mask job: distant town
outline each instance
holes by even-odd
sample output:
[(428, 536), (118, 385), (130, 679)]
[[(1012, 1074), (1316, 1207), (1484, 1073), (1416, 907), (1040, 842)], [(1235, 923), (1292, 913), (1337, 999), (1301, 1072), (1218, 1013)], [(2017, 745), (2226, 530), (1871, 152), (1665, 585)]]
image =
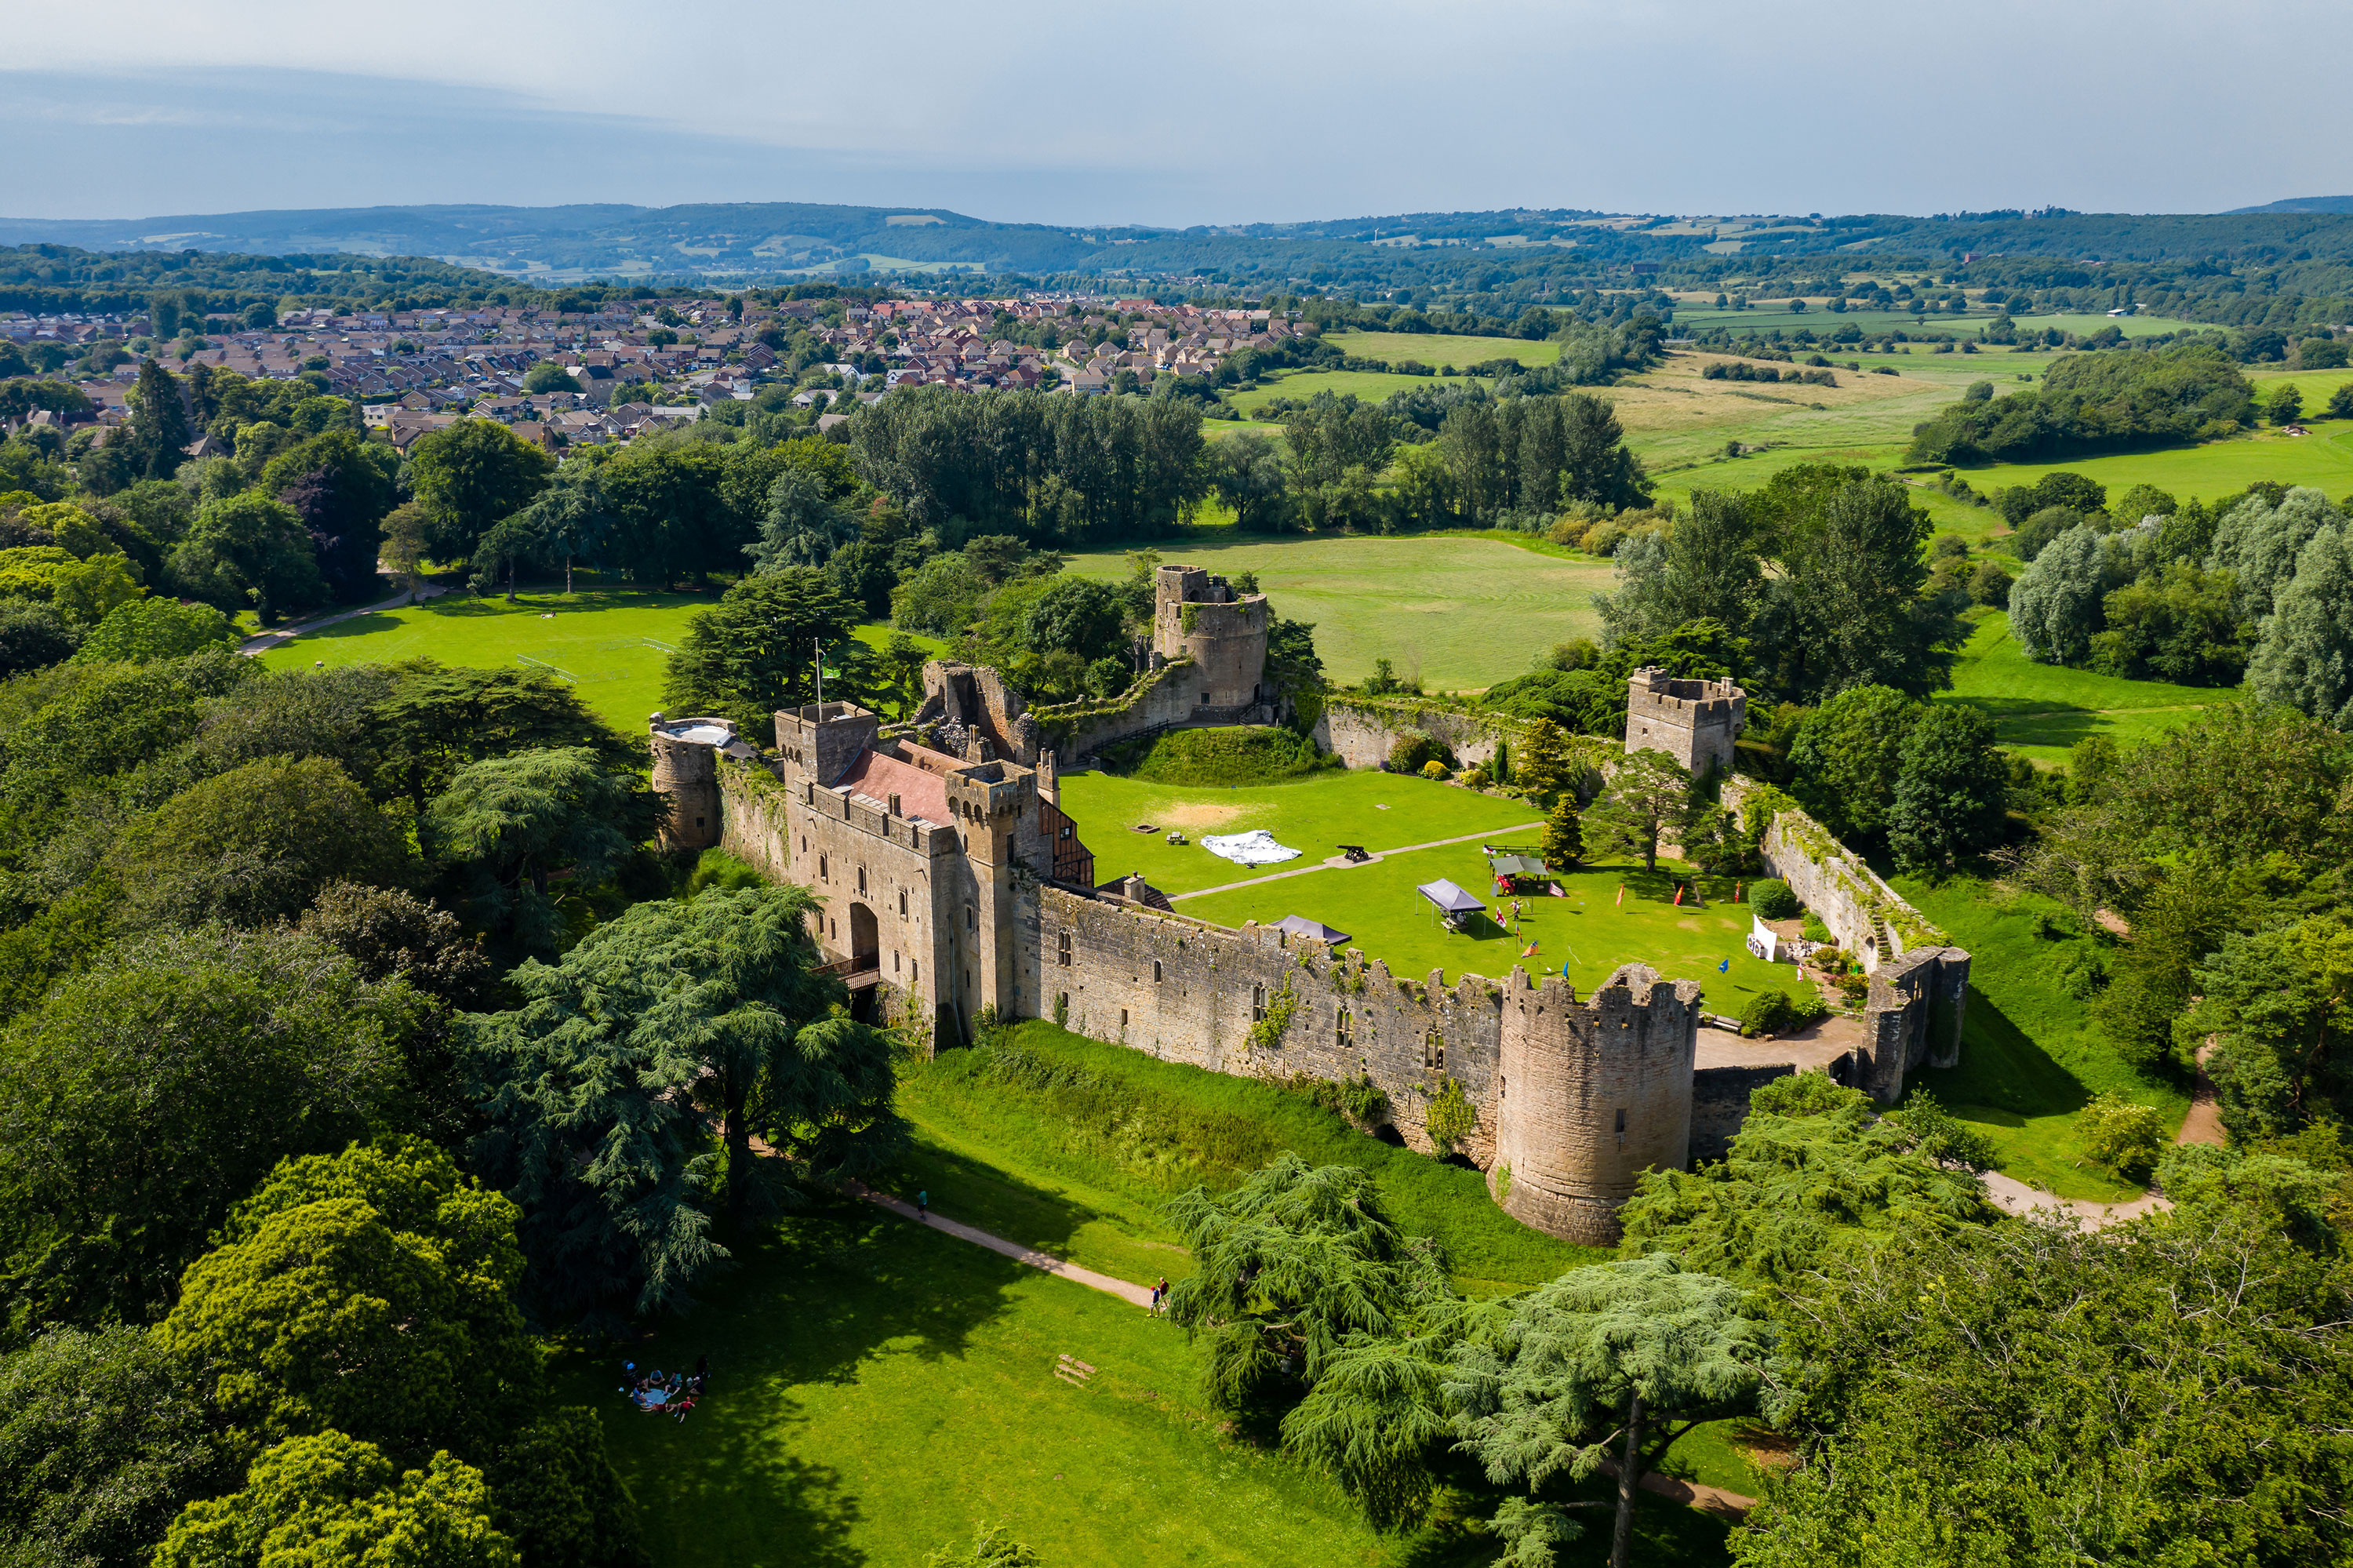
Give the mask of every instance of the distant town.
[[(1147, 387), (1160, 376), (1213, 377), (1227, 356), (1245, 347), (1267, 347), (1309, 330), (1280, 313), (1053, 293), (1005, 299), (894, 299), (862, 304), (836, 298), (747, 304), (744, 296), (617, 301), (586, 314), (519, 306), (354, 312), (298, 309), (260, 328), (224, 315), (176, 323), (176, 338), (144, 315), (12, 314), (0, 318), (0, 336), (90, 399), (90, 412), (31, 411), (10, 423), (121, 427), (141, 360), (152, 355), (185, 374), (202, 367), (264, 379), (314, 378), (324, 391), (359, 402), (369, 431), (405, 452), (418, 437), (463, 417), (493, 418), (551, 450), (575, 444), (625, 443), (645, 430), (701, 418), (712, 406), (734, 402), (818, 412), (852, 399), (871, 402), (900, 384), (934, 384), (968, 391), (1028, 387), (1085, 396)], [(533, 371), (552, 364), (564, 377)]]

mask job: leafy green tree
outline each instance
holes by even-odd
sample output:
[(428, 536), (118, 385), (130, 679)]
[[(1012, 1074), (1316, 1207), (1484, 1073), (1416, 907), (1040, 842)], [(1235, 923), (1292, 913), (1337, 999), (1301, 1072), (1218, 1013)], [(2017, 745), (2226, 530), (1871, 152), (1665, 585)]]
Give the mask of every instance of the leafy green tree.
[(127, 400), (131, 417), (126, 452), (131, 461), (129, 479), (171, 479), (183, 461), (192, 438), (180, 385), (151, 357), (142, 363), (136, 383)]
[(2231, 685), (2238, 682), (2248, 660), (2247, 632), (2232, 613), (2233, 583), (2229, 572), (2203, 572), (2183, 560), (2171, 562), (2108, 594), (2104, 603), (2106, 629), (2091, 639), (2090, 668), (2128, 679), (2160, 679), (2181, 683)]
[(1572, 869), (1581, 863), (1585, 853), (1584, 838), (1580, 815), (1575, 795), (1571, 793), (1561, 798), (1546, 820), (1542, 840), (1541, 853), (1547, 865)]
[(1628, 753), (1587, 815), (1587, 821), (1599, 831), (1610, 849), (1641, 855), (1647, 870), (1655, 870), (1661, 840), (1673, 835), (1690, 813), (1693, 781), (1689, 772), (1664, 752), (1648, 749)]
[(2322, 528), (2300, 550), (2295, 577), (2278, 591), (2274, 613), (2263, 622), (2261, 639), (2248, 669), (2249, 685), (2260, 700), (2289, 705), (2340, 730), (2353, 729), (2353, 554), (2343, 528)]
[(2335, 419), (2353, 418), (2353, 382), (2346, 382), (2338, 385), (2332, 392), (2325, 410), (2325, 417)]
[(2133, 1103), (2113, 1093), (2102, 1093), (2078, 1112), (2075, 1120), (2091, 1157), (2129, 1181), (2147, 1181), (2168, 1141), (2162, 1112), (2154, 1107)]
[(938, 636), (959, 637), (970, 627), (993, 588), (965, 552), (936, 556), (899, 582), (891, 594), (893, 620), (900, 626)]
[(1997, 1217), (1975, 1175), (1991, 1159), (1988, 1150), (1939, 1135), (1944, 1128), (1905, 1112), (1882, 1116), (1862, 1091), (1841, 1088), (1822, 1073), (1808, 1072), (1773, 1080), (1753, 1093), (1748, 1115), (1721, 1161), (1701, 1164), (1691, 1171), (1646, 1171), (1620, 1213), (1628, 1255), (1672, 1254), (1687, 1266), (1757, 1286), (1793, 1287), (1833, 1255), (1852, 1247), (1883, 1245), (1898, 1234), (1987, 1223)]
[(179, 660), (207, 646), (235, 641), (235, 629), (220, 610), (208, 604), (184, 602), (166, 598), (144, 597), (116, 605), (72, 652), (79, 662), (146, 662), (155, 660)]
[(356, 429), (332, 428), (274, 454), (261, 472), (260, 487), (292, 508), (311, 540), (320, 574), (333, 599), (345, 602), (372, 597), (377, 586), (381, 523), (396, 504), (397, 457), (385, 444), (369, 440)]
[(401, 1086), (403, 1048), (416, 1023), (420, 999), (405, 985), (372, 985), (326, 943), (289, 933), (213, 930), (161, 933), (113, 948), (84, 973), (63, 980), (0, 1038), (0, 1245), (5, 1245), (8, 1312), (19, 1326), (111, 1316), (137, 1322), (161, 1314), (183, 1269), (204, 1250), (207, 1234), (283, 1156), (341, 1147), (391, 1107)]
[(256, 492), (244, 492), (203, 506), (185, 537), (172, 551), (165, 565), (168, 582), (178, 594), (208, 603), (230, 614), (252, 608), (267, 620), (326, 601), (328, 592), (309, 533), (293, 508)]
[(1898, 1562), (1946, 1568), (1985, 1563), (2161, 1563), (2189, 1541), (2216, 1560), (2280, 1565), (2336, 1561), (2347, 1552), (2347, 1527), (2331, 1502), (2344, 1471), (2338, 1415), (2350, 1397), (2337, 1261), (2306, 1250), (2289, 1229), (2246, 1205), (2194, 1202), (2167, 1215), (2099, 1232), (2013, 1222), (1901, 1235), (1883, 1249), (1838, 1257), (1779, 1311), (1783, 1354), (1800, 1377), (1774, 1404), (1775, 1423), (1807, 1446), (1810, 1460), (1773, 1487), (1733, 1543), (1741, 1568), (1856, 1568)]
[(1514, 768), (1515, 779), (1528, 799), (1541, 806), (1564, 797), (1573, 801), (1577, 796), (1577, 770), (1569, 758), (1567, 739), (1557, 726), (1546, 718), (1536, 718), (1527, 725)]
[(1959, 858), (1991, 847), (2003, 836), (2010, 783), (2008, 764), (1998, 744), (1993, 721), (1981, 709), (1962, 703), (1927, 704), (1904, 741), (1901, 769), (1886, 819), (1888, 842), (1899, 864), (1908, 869), (1947, 869)]
[[(1738, 1288), (1714, 1276), (1686, 1271), (1671, 1257), (1651, 1255), (1575, 1269), (1508, 1303), (1498, 1325), (1461, 1344), (1444, 1385), (1467, 1451), (1482, 1464), (1490, 1481), (1539, 1496), (1558, 1478), (1587, 1478), (1614, 1456), (1618, 1482), (1610, 1568), (1630, 1568), (1635, 1489), (1675, 1440), (1700, 1424), (1755, 1410), (1763, 1381), (1760, 1367), (1774, 1342), (1767, 1328), (1742, 1316)], [(1538, 1503), (1541, 1508), (1609, 1507), (1599, 1504)]]
[(376, 787), (406, 795), (421, 818), (462, 768), (475, 762), (523, 751), (565, 748), (590, 748), (609, 769), (628, 769), (641, 763), (643, 749), (631, 747), (588, 711), (574, 690), (543, 671), (445, 667), (427, 658), (395, 665), (396, 683), (369, 714), (370, 738), (381, 756)]
[(2303, 396), (2294, 382), (2283, 382), (2274, 388), (2266, 404), (2266, 412), (2271, 423), (2277, 427), (2296, 423), (2303, 414)]
[(2238, 1139), (2293, 1133), (2314, 1119), (2336, 1116), (2353, 1097), (2353, 1048), (2348, 1048), (2348, 1031), (2353, 1031), (2353, 931), (2336, 918), (2318, 916), (2253, 933), (2232, 933), (2194, 974), (2200, 999), (2177, 1028), (2183, 1035), (2216, 1035), (2218, 1047), (2210, 1065), (2223, 1123)]
[(1208, 444), (1205, 454), (1209, 467), (1209, 481), (1220, 500), (1234, 513), (1236, 528), (1249, 532), (1276, 532), (1281, 529), (1285, 494), (1285, 474), (1279, 445), (1271, 437), (1259, 431), (1240, 431)]
[(1686, 622), (1715, 620), (1734, 638), (1745, 636), (1759, 608), (1764, 584), (1764, 566), (1756, 528), (1745, 495), (1701, 489), (1692, 493), (1691, 509), (1668, 533), (1640, 532), (1620, 546), (1616, 561), (1619, 589), (1595, 599), (1611, 644), (1662, 636)]
[(1908, 737), (1923, 709), (1899, 691), (1884, 686), (1859, 686), (1839, 693), (1805, 717), (1789, 747), (1790, 789), (1806, 810), (1841, 840), (1869, 837), (1884, 831), (1895, 795)]
[(203, 1379), (212, 1402), (235, 1423), (272, 1439), (339, 1430), (418, 1462), (440, 1448), (479, 1453), (522, 1423), (543, 1392), (538, 1356), (511, 1297), (522, 1271), (512, 1203), (462, 1175), (447, 1155), (419, 1138), (385, 1138), (333, 1154), (287, 1160), (229, 1215), (210, 1250), (183, 1277), (179, 1298), (155, 1332), (164, 1349)]
[(1041, 656), (1066, 652), (1085, 660), (1115, 655), (1121, 641), (1122, 606), (1111, 585), (1066, 574), (1047, 580), (1041, 593), (1029, 607), (1021, 626), (1022, 640), (1029, 652)]
[(394, 885), (409, 879), (415, 866), (403, 827), (379, 810), (335, 761), (323, 758), (266, 758), (202, 781), (125, 829), (107, 856), (136, 917), (193, 926), (212, 919), (249, 926), (292, 918), (327, 885), (337, 881)]
[(2128, 1064), (2144, 1075), (2189, 1065), (2176, 1057), (2173, 1023), (2194, 1001), (2193, 971), (2200, 962), (2221, 947), (2224, 936), (2241, 924), (2242, 902), (2222, 869), (2203, 855), (2158, 880), (2132, 910), (2132, 940), (2119, 945), (2109, 959), (2109, 984), (2101, 993), (2094, 1010), (2101, 1028)]
[(500, 520), (528, 505), (543, 487), (555, 464), (553, 456), (491, 420), (469, 418), (421, 437), (411, 450), (409, 470), (414, 496), (432, 525), (426, 544), (441, 559), (471, 558), (482, 535)]
[(807, 468), (792, 467), (778, 475), (769, 490), (758, 540), (744, 548), (760, 572), (773, 572), (790, 567), (821, 567), (844, 545), (858, 537), (858, 525), (853, 516), (833, 495), (823, 479)]
[(921, 705), (923, 694), (922, 673), (931, 656), (923, 647), (904, 632), (892, 632), (879, 662), (883, 689), (891, 694), (902, 720), (911, 717)]
[(555, 392), (578, 393), (583, 389), (566, 367), (554, 362), (543, 360), (533, 364), (524, 375), (523, 387), (526, 392), (535, 395)]
[(2094, 638), (2104, 627), (2104, 604), (2109, 591), (2101, 539), (2088, 525), (2077, 524), (2040, 552), (2010, 591), (2010, 611), (2011, 630), (2029, 657), (2043, 662), (2079, 665), (2089, 656)]
[(1924, 549), (1933, 527), (1926, 513), (1914, 505), (1906, 487), (1887, 477), (1833, 471), (1817, 480), (1795, 479), (1785, 493), (1752, 502), (1752, 516), (1774, 531), (1782, 573), (1773, 590), (1787, 629), (1779, 637), (1782, 688), (1795, 699), (1810, 701), (1856, 685), (1883, 683), (1918, 696), (1949, 684), (1951, 664), (1968, 629), (1942, 601), (1923, 597), (1931, 572)]
[(1312, 1167), (1288, 1152), (1250, 1177), (1233, 1192), (1214, 1196), (1198, 1187), (1171, 1201), (1166, 1209), (1196, 1263), (1196, 1269), (1168, 1294), (1168, 1317), (1208, 1347), (1207, 1384), (1212, 1401), (1229, 1411), (1267, 1412), (1288, 1408), (1317, 1383), (1335, 1356), (1360, 1337), (1378, 1339), (1398, 1335), (1421, 1308), (1451, 1294), (1438, 1259), (1426, 1246), (1403, 1238), (1387, 1216), (1368, 1173), (1350, 1166)]
[(503, 543), (509, 549), (522, 547), (526, 553), (521, 557), (534, 567), (551, 567), (560, 559), (565, 572), (565, 594), (572, 594), (574, 565), (578, 560), (596, 561), (606, 547), (617, 521), (604, 494), (600, 470), (576, 461), (559, 467), (549, 485), (521, 511), (500, 524), (501, 528), (512, 522), (517, 527)]
[(729, 716), (762, 744), (773, 744), (775, 712), (813, 703), (817, 694), (819, 649), (844, 676), (831, 684), (830, 695), (851, 697), (860, 689), (860, 672), (869, 656), (850, 635), (859, 620), (859, 607), (837, 592), (821, 571), (799, 566), (746, 577), (728, 588), (715, 606), (691, 618), (679, 650), (669, 662), (663, 699), (670, 713)]
[(188, 1379), (145, 1330), (119, 1324), (100, 1330), (56, 1329), (0, 1361), (0, 1532), (13, 1543), (8, 1561), (26, 1564), (85, 1564), (91, 1568), (143, 1568), (184, 1502), (233, 1488), (241, 1475), (235, 1439), (219, 1429)]
[(427, 820), (436, 853), (467, 864), (470, 876), (470, 900), (478, 920), (527, 951), (553, 953), (561, 921), (548, 887), (556, 872), (569, 872), (575, 888), (594, 887), (611, 878), (650, 827), (644, 794), (607, 768), (595, 752), (586, 747), (520, 751), (468, 764), (433, 802)]
[(308, 1568), (519, 1568), (514, 1544), (492, 1525), (491, 1494), (480, 1472), (442, 1452), (423, 1469), (398, 1472), (378, 1449), (336, 1431), (282, 1441), (255, 1460), (240, 1491), (189, 1504), (154, 1554), (153, 1568), (269, 1568), (299, 1562)]
[(0, 599), (0, 678), (30, 673), (62, 662), (77, 652), (83, 633), (51, 604), (21, 599)]
[(2206, 565), (2209, 570), (2227, 569), (2233, 574), (2235, 610), (2242, 620), (2255, 623), (2272, 612), (2276, 597), (2294, 578), (2301, 553), (2313, 537), (2325, 530), (2341, 530), (2347, 519), (2317, 489), (2301, 487), (2281, 491), (2273, 485), (2271, 494), (2259, 488), (2223, 515), (2216, 526)]

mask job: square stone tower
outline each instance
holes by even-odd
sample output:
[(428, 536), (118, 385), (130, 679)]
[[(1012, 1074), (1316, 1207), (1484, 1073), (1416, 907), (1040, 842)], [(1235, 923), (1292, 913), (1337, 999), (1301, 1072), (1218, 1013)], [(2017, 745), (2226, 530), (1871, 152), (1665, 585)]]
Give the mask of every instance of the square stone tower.
[(1188, 686), (1197, 713), (1205, 710), (1230, 723), (1263, 700), (1262, 684), (1269, 632), (1269, 609), (1264, 594), (1237, 596), (1224, 578), (1192, 565), (1162, 565), (1155, 574), (1155, 652), (1164, 659), (1192, 658), (1197, 671)]
[(1666, 752), (1698, 779), (1715, 769), (1729, 775), (1735, 758), (1735, 743), (1745, 724), (1745, 691), (1729, 682), (1672, 679), (1657, 667), (1643, 667), (1630, 676), (1625, 749), (1629, 753), (1648, 749)]

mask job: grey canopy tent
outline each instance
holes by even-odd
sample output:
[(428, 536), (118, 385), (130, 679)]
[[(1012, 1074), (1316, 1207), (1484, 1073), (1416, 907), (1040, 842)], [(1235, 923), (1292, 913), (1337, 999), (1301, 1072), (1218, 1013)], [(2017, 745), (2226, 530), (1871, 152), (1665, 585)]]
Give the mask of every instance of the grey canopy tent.
[(1303, 916), (1292, 915), (1276, 923), (1275, 928), (1292, 936), (1303, 937), (1329, 945), (1336, 945), (1350, 939), (1350, 935)]
[(1483, 903), (1453, 883), (1443, 879), (1418, 886), (1417, 891), (1432, 904), (1450, 928), (1459, 929), (1471, 916), (1486, 912)]

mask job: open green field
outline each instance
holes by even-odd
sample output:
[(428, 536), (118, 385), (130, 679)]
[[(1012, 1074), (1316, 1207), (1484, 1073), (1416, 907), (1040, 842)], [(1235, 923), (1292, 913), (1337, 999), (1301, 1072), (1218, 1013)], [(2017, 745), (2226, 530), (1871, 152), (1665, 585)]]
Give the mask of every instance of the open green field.
[(2268, 429), (2222, 440), (2138, 453), (2107, 455), (2049, 463), (1985, 465), (1957, 471), (1982, 493), (2007, 485), (2031, 484), (2046, 473), (2059, 470), (2084, 474), (2107, 487), (2112, 497), (2137, 483), (2150, 483), (2184, 500), (2195, 495), (2209, 501), (2243, 490), (2259, 480), (2319, 488), (2335, 497), (2353, 493), (2353, 420), (2312, 419), (2304, 421), (2311, 434), (2296, 438)]
[[(1063, 775), (1061, 807), (1078, 821), (1081, 836), (1094, 853), (1101, 883), (1135, 871), (1166, 894), (1188, 893), (1274, 872), (1307, 868), (1337, 853), (1341, 843), (1359, 843), (1377, 853), (1473, 833), (1501, 831), (1532, 821), (1540, 814), (1525, 801), (1502, 800), (1409, 775), (1356, 770), (1323, 772), (1284, 782), (1231, 788), (1172, 786), (1092, 770)], [(1299, 860), (1257, 869), (1234, 864), (1199, 847), (1200, 837), (1262, 829), (1302, 854)], [(1190, 842), (1179, 847), (1165, 842), (1170, 829), (1182, 830)], [(1155, 827), (1150, 834), (1132, 831), (1142, 822)]]
[(1994, 610), (1982, 613), (1954, 669), (1954, 687), (1934, 700), (1968, 703), (1995, 718), (2000, 741), (2045, 764), (2063, 763), (2071, 746), (2093, 735), (2105, 735), (2121, 744), (2144, 739), (2190, 720), (2202, 707), (2233, 699), (2233, 689), (2183, 686), (2151, 681), (2134, 681), (2030, 661), (2010, 631), (2007, 613)]
[[(677, 645), (691, 615), (713, 603), (717, 595), (589, 589), (572, 595), (526, 592), (512, 604), (503, 598), (474, 599), (453, 593), (423, 603), (360, 616), (304, 634), (259, 655), (272, 669), (387, 662), (427, 655), (451, 666), (543, 668), (575, 687), (585, 704), (603, 720), (626, 735), (641, 734), (649, 715), (659, 707), (669, 651)], [(879, 647), (893, 633), (885, 626), (860, 627), (859, 638)], [(915, 640), (935, 652), (940, 644), (919, 635)]]
[(2066, 992), (2058, 970), (2073, 919), (2052, 902), (2030, 894), (2004, 895), (1989, 885), (1961, 877), (1939, 883), (1899, 876), (1892, 885), (1972, 955), (1960, 1065), (1952, 1070), (1923, 1072), (1913, 1081), (1994, 1140), (2003, 1171), (2066, 1197), (2107, 1201), (2138, 1195), (2091, 1163), (2073, 1116), (2095, 1094), (2111, 1091), (2161, 1108), (2176, 1127), (2186, 1113), (2189, 1100), (2179, 1087), (2142, 1078), (2121, 1061), (2080, 1001)]
[[(1966, 315), (1957, 316), (1942, 311), (1915, 317), (1907, 311), (1852, 310), (1838, 314), (1811, 301), (1803, 313), (1781, 308), (1756, 307), (1744, 311), (1717, 310), (1709, 305), (1681, 304), (1674, 312), (1673, 328), (1680, 334), (1694, 334), (1724, 327), (1733, 331), (1809, 328), (1820, 334), (1850, 324), (1873, 335), (1896, 331), (1929, 333), (1943, 331), (1973, 337), (2000, 313), (1989, 307), (1974, 306)], [(2110, 318), (2104, 314), (2065, 313), (2014, 317), (2021, 332), (2053, 329), (2087, 336), (2113, 324), (2129, 338), (2201, 328), (2200, 323), (2150, 315)]]
[(1261, 376), (1255, 389), (1234, 392), (1227, 400), (1248, 417), (1278, 397), (1303, 401), (1326, 390), (1336, 396), (1354, 396), (1366, 402), (1379, 403), (1392, 395), (1427, 385), (1490, 385), (1486, 378), (1471, 376), (1442, 378), (1369, 371), (1298, 369), (1274, 372)]
[(1436, 369), (1449, 364), (1461, 368), (1495, 358), (1513, 358), (1527, 368), (1556, 363), (1562, 345), (1557, 342), (1500, 336), (1361, 332), (1327, 333), (1324, 339), (1353, 357), (1378, 359), (1392, 364), (1413, 360)]
[[(1371, 673), (1376, 657), (1389, 657), (1400, 677), (1417, 673), (1433, 690), (1475, 690), (1526, 672), (1535, 653), (1556, 643), (1599, 631), (1589, 595), (1611, 585), (1608, 562), (1550, 558), (1497, 541), (1453, 535), (1284, 537), (1241, 535), (1230, 542), (1194, 539), (1164, 549), (1166, 555), (1223, 574), (1252, 570), (1281, 616), (1314, 624), (1317, 648), (1332, 681), (1351, 683)], [(1072, 553), (1070, 570), (1105, 580), (1124, 580), (1131, 571), (1124, 550)]]

